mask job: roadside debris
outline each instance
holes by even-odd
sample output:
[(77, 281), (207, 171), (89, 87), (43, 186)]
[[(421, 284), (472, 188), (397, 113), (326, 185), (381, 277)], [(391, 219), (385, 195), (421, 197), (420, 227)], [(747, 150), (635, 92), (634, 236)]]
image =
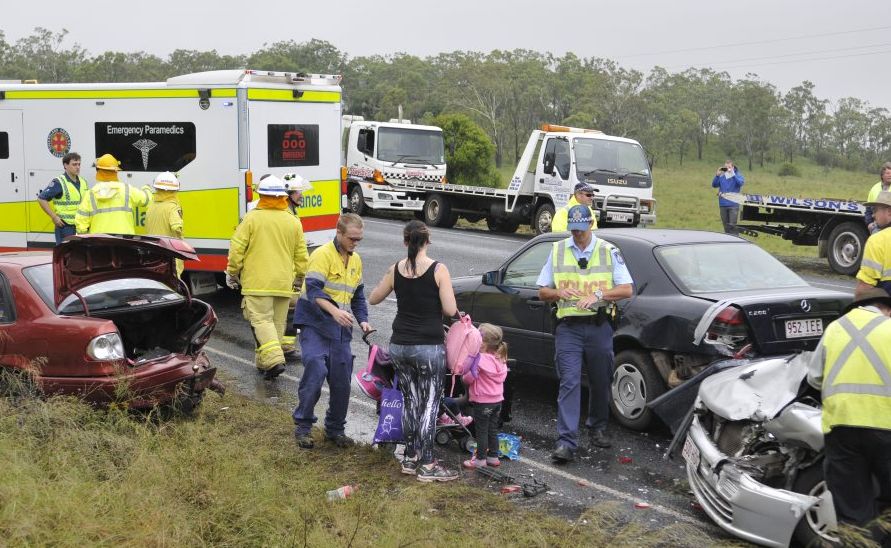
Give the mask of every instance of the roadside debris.
[(625, 456), (621, 456), (617, 459), (620, 464), (628, 464), (632, 463), (633, 459), (631, 457)]
[(341, 487), (337, 489), (331, 490), (326, 493), (328, 501), (332, 501), (344, 499), (351, 497), (359, 487), (350, 485), (346, 485)]
[(634, 508), (637, 509), (647, 509), (651, 508), (651, 504), (644, 502), (638, 502), (634, 504)]

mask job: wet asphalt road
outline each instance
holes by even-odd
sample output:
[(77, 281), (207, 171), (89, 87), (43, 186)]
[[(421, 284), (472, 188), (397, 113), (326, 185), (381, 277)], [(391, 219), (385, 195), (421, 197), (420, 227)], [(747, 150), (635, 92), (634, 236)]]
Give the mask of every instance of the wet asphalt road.
[[(549, 492), (534, 498), (511, 495), (520, 505), (539, 508), (572, 518), (598, 502), (612, 501), (627, 509), (627, 519), (643, 522), (655, 528), (677, 523), (691, 525), (716, 539), (729, 539), (693, 503), (680, 457), (673, 461), (662, 460), (662, 455), (671, 437), (665, 427), (645, 433), (632, 432), (615, 425), (610, 426), (613, 448), (601, 449), (589, 445), (584, 435), (577, 462), (558, 467), (552, 465), (549, 456), (555, 439), (557, 383), (553, 380), (517, 375), (512, 420), (504, 429), (522, 436), (521, 460), (505, 463), (500, 470), (526, 482), (533, 477), (545, 481), (550, 487)], [(263, 401), (291, 409), (295, 403), (297, 383), (303, 371), (299, 361), (290, 364), (286, 373), (275, 382), (265, 381), (255, 373), (253, 363), (253, 340), (247, 323), (241, 316), (239, 297), (231, 292), (220, 292), (203, 298), (214, 306), (221, 321), (207, 347), (211, 360), (220, 368), (230, 387)], [(496, 268), (529, 237), (456, 229), (432, 229), (430, 256), (446, 264), (453, 277), (479, 274)], [(405, 255), (401, 239), (402, 220), (366, 219), (365, 237), (359, 249), (364, 265), (366, 289), (370, 291), (389, 266)], [(354, 387), (348, 420), (348, 435), (370, 444), (377, 422), (373, 403)], [(387, 344), (395, 311), (395, 300), (392, 295), (387, 301), (370, 309), (370, 324), (379, 331), (373, 335), (373, 341)], [(456, 442), (440, 448), (438, 457), (456, 469), (468, 455), (459, 449)], [(853, 288), (853, 282), (810, 277), (810, 283), (834, 289)], [(356, 335), (353, 346), (357, 369), (367, 359), (367, 348)], [(498, 485), (488, 484), (479, 474), (464, 472), (463, 480), (478, 483), (481, 487), (497, 490)], [(325, 392), (316, 410), (322, 418), (327, 405)], [(649, 503), (649, 509), (636, 509), (635, 503)]]

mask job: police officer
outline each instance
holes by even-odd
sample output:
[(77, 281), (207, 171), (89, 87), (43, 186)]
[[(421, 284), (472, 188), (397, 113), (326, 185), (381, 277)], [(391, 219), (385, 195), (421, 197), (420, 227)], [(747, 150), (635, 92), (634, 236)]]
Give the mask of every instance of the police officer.
[(891, 223), (891, 192), (885, 191), (879, 193), (875, 200), (865, 204), (872, 208), (874, 213), (874, 222), (879, 230), (868, 238), (863, 253), (863, 257), (857, 276), (858, 281), (855, 290), (855, 296), (859, 296), (867, 290), (876, 287), (891, 293), (891, 230), (886, 229)]
[(147, 185), (140, 189), (119, 181), (117, 172), (120, 171), (120, 163), (110, 154), (106, 154), (97, 159), (95, 166), (97, 184), (85, 194), (75, 215), (75, 223), (78, 234), (95, 233), (124, 234), (135, 234), (135, 223), (134, 208), (147, 206), (152, 200), (151, 188)]
[(567, 230), (567, 225), (568, 211), (573, 207), (580, 204), (587, 206), (592, 209), (593, 229), (598, 229), (596, 217), (593, 207), (594, 199), (594, 187), (585, 182), (578, 182), (574, 188), (574, 193), (565, 207), (559, 209), (555, 214), (551, 224), (551, 232), (562, 232)]
[[(312, 190), (312, 184), (305, 178), (297, 174), (287, 174), (283, 177), (288, 191), (288, 209), (300, 223), (299, 214), (299, 209), (302, 204), (303, 193)], [(297, 331), (293, 324), (293, 316), (296, 306), (296, 302), (299, 297), (299, 292), (303, 282), (303, 277), (297, 277), (294, 282), (294, 286), (296, 293), (289, 304), (288, 317), (282, 342), (282, 348), (285, 355), (296, 357), (297, 353), (296, 343), (297, 343), (296, 337)], [(303, 235), (301, 222), (301, 236)], [(305, 266), (300, 271), (305, 271)]]
[(293, 413), (296, 443), (300, 448), (311, 449), (315, 445), (310, 434), (312, 425), (317, 421), (314, 410), (321, 393), (322, 386), (327, 379), (330, 390), (329, 404), (325, 419), (325, 437), (340, 447), (352, 445), (354, 441), (345, 435), (345, 424), (349, 400), (353, 358), (350, 346), (353, 325), (358, 323), (363, 332), (369, 332), (367, 303), (364, 293), (362, 260), (355, 251), (363, 237), (364, 225), (362, 218), (350, 212), (339, 216), (334, 240), (319, 247), (311, 254), (302, 291), (296, 307), (294, 322), (300, 330), (300, 342), (304, 372), (298, 388), (298, 403)]
[[(182, 208), (178, 200), (178, 193), (180, 186), (178, 179), (172, 172), (163, 172), (158, 175), (153, 182), (154, 194), (152, 203), (148, 206), (146, 214), (146, 234), (170, 237), (182, 239), (183, 235), (183, 217)], [(177, 275), (181, 276), (184, 269), (184, 261), (176, 258), (177, 270)]]
[(43, 210), (51, 219), (55, 227), (55, 238), (56, 244), (61, 243), (65, 237), (76, 234), (75, 216), (83, 195), (88, 191), (88, 185), (86, 180), (80, 176), (81, 162), (81, 156), (74, 152), (68, 152), (62, 159), (64, 171), (61, 175), (53, 179), (49, 185), (38, 194), (38, 203)]
[[(867, 202), (875, 202), (880, 192), (891, 190), (891, 162), (885, 162), (880, 169), (880, 181), (874, 184), (868, 193)], [(880, 226), (875, 221), (873, 207), (867, 205), (865, 212), (865, 222), (871, 235), (880, 230)]]
[(582, 366), (586, 370), (589, 382), (589, 410), (586, 425), (592, 429), (591, 442), (598, 447), (610, 447), (610, 442), (605, 433), (609, 409), (610, 385), (613, 369), (612, 321), (616, 302), (633, 295), (633, 281), (618, 249), (593, 235), (594, 220), (589, 207), (578, 204), (568, 211), (568, 229), (573, 233), (570, 238), (556, 242), (538, 278), (539, 296), (543, 301), (556, 302), (558, 323), (555, 334), (556, 366), (559, 379), (558, 406), (558, 442), (551, 459), (561, 464), (573, 460), (577, 449), (580, 414)]
[(879, 288), (870, 288), (857, 297), (840, 318), (828, 326), (810, 360), (808, 374), (808, 382), (822, 392), (822, 428), (825, 438), (825, 477), (840, 521), (860, 526), (866, 525), (891, 503), (891, 344), (891, 296)]
[(245, 318), (250, 322), (256, 343), (255, 365), (268, 381), (274, 379), (284, 371), (285, 358), (281, 349), (289, 301), (294, 294), (293, 287), (295, 276), (304, 276), (307, 257), (307, 250), (300, 223), (287, 209), (287, 190), (284, 182), (272, 175), (262, 179), (258, 186), (259, 200), (256, 208), (247, 213), (231, 239), (226, 274), (228, 286), (234, 289), (240, 285), (243, 298), (242, 307)]

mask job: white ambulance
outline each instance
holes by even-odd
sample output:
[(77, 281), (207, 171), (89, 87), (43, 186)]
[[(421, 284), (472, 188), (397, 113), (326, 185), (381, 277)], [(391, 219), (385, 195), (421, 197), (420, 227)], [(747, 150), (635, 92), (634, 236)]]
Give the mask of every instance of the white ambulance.
[[(150, 183), (160, 171), (176, 171), (182, 186), (179, 196), (184, 215), (186, 239), (197, 249), (201, 260), (186, 263), (194, 289), (207, 288), (226, 267), (229, 239), (254, 196), (252, 188), (266, 172), (281, 176), (294, 171), (312, 181), (312, 190), (305, 193), (300, 215), (309, 245), (315, 247), (333, 238), (336, 221), (345, 201), (341, 191), (340, 172), (341, 76), (247, 70), (223, 70), (176, 76), (164, 82), (105, 84), (0, 84), (0, 251), (47, 248), (54, 244), (53, 224), (37, 203), (36, 194), (63, 171), (61, 158), (69, 151), (82, 155), (82, 176), (92, 185), (95, 179), (94, 159), (110, 152), (122, 163), (121, 180), (138, 187)], [(136, 212), (137, 233), (143, 233), (145, 209)]]

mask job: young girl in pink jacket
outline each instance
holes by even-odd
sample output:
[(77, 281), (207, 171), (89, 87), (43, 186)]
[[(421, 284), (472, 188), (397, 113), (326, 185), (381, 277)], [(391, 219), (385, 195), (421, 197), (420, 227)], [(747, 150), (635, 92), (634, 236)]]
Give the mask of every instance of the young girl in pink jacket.
[(475, 455), (470, 459), (463, 461), (463, 467), (470, 469), (488, 466), (499, 467), (498, 427), (500, 410), (503, 399), (503, 387), (508, 371), (506, 363), (507, 357), (507, 347), (503, 340), (503, 332), (499, 327), (486, 323), (479, 325), (482, 341), (482, 346), (478, 359), (469, 358), (462, 375), (462, 380), (468, 392), (477, 442)]

